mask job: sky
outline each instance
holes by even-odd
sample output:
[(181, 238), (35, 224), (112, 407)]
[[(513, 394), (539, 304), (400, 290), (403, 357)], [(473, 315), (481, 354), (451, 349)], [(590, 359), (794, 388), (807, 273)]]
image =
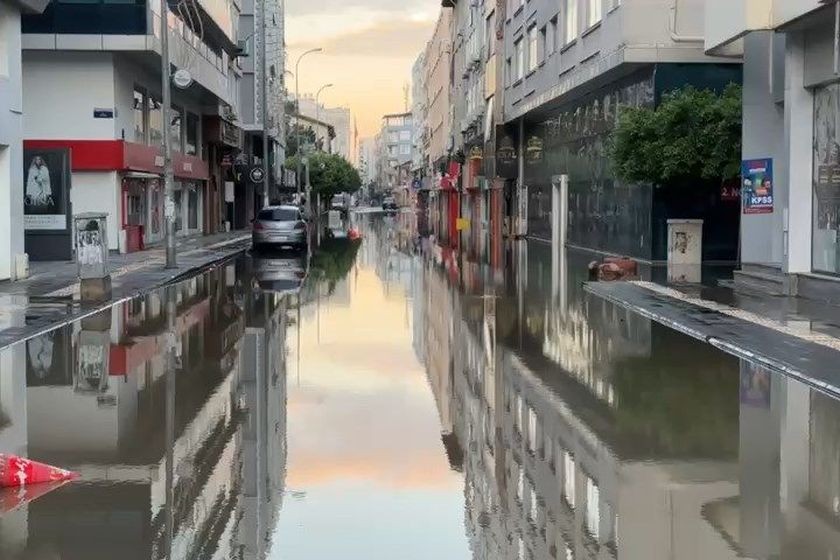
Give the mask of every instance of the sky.
[[(286, 0), (286, 22), (287, 68), (294, 73), (299, 54), (311, 48), (321, 47), (325, 52), (307, 55), (300, 64), (299, 86), (301, 94), (314, 93), (323, 85), (330, 83), (335, 85), (323, 91), (320, 98), (327, 106), (348, 106), (357, 118), (360, 137), (371, 136), (379, 130), (381, 115), (405, 110), (403, 87), (410, 84), (412, 65), (432, 33), (440, 8), (440, 0)], [(294, 89), (294, 78), (289, 79), (290, 92)]]

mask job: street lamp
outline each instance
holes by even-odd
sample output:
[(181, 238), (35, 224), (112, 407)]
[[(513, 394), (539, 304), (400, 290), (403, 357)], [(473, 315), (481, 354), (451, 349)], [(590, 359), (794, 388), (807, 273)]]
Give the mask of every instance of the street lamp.
[[(320, 108), (319, 101), (320, 95), (324, 89), (333, 87), (334, 84), (330, 83), (323, 86), (318, 90), (315, 97), (316, 117), (316, 121), (320, 121)], [(317, 141), (317, 133), (316, 135), (316, 143)], [(317, 122), (316, 125), (317, 127)]]
[(296, 140), (297, 170), (296, 182), (298, 203), (300, 203), (301, 193), (301, 175), (302, 155), (300, 141), (300, 115), (299, 92), (299, 66), (302, 60), (306, 55), (323, 51), (321, 47), (308, 50), (301, 54), (296, 61), (294, 76), (295, 76), (295, 90), (296, 112)]

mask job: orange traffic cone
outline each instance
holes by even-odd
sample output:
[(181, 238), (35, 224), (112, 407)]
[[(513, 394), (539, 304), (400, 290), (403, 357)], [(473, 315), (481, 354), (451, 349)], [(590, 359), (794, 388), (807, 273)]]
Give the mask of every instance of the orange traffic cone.
[(35, 484), (73, 480), (79, 474), (14, 455), (0, 454), (0, 487), (20, 487)]

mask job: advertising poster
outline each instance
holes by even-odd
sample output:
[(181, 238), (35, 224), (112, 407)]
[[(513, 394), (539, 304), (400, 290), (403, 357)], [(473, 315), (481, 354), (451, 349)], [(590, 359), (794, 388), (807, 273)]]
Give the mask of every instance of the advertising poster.
[(773, 212), (773, 164), (772, 159), (757, 159), (742, 161), (742, 201), (744, 214), (760, 214)]
[(69, 149), (25, 149), (24, 154), (24, 189), (24, 226), (26, 230), (68, 230), (67, 201), (69, 190)]

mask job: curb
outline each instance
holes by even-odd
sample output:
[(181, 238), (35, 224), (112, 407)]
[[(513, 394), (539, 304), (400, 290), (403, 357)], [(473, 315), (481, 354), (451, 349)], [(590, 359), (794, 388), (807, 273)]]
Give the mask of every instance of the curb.
[[(6, 342), (0, 341), (0, 352), (6, 349), (68, 325), (85, 319), (110, 308), (136, 298), (144, 296), (156, 290), (174, 283), (180, 282), (188, 278), (202, 274), (238, 257), (243, 253), (247, 251), (249, 247), (241, 247), (216, 256), (204, 263), (169, 276), (162, 280), (151, 284), (140, 289), (136, 289), (115, 299), (112, 299), (93, 308), (87, 308), (80, 312), (71, 314), (51, 324), (25, 334), (14, 340)], [(243, 240), (235, 240), (240, 243)]]

